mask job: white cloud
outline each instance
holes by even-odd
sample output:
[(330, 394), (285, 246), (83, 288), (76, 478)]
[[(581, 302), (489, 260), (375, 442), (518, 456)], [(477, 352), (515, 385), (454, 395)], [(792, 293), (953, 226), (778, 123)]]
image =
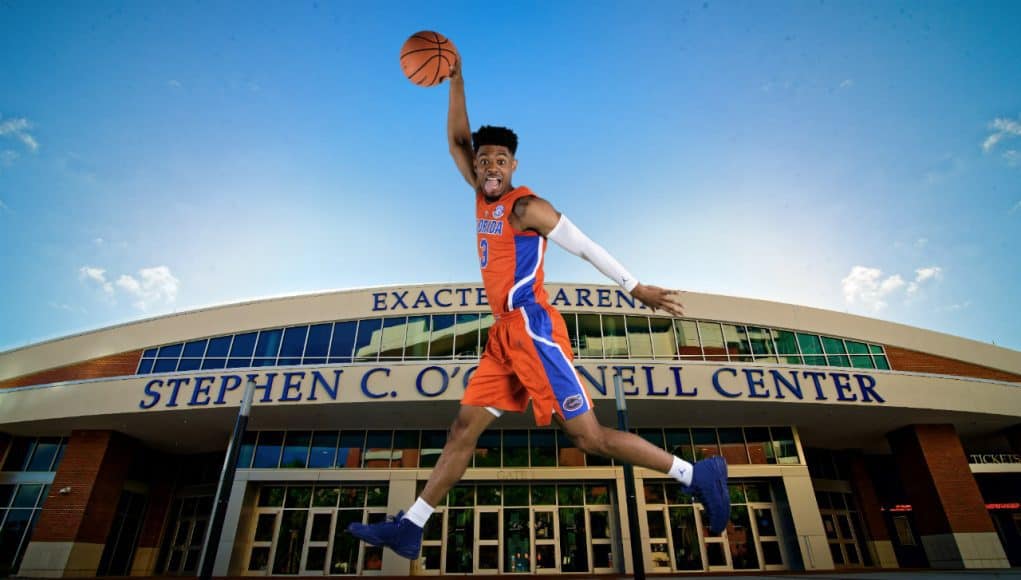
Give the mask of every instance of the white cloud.
[(849, 88), (854, 86), (854, 82), (853, 79), (845, 79), (840, 83), (839, 87), (842, 89)]
[(985, 152), (990, 152), (998, 143), (1006, 138), (1021, 136), (1021, 122), (1006, 118), (997, 118), (989, 124), (989, 128), (993, 130), (983, 143), (982, 147)]
[(928, 243), (928, 239), (923, 237), (924, 238), (920, 238), (914, 243), (915, 248), (920, 249), (924, 248), (927, 244)]
[(79, 269), (79, 275), (80, 279), (92, 282), (98, 284), (107, 295), (112, 296), (114, 292), (114, 289), (111, 283), (106, 280), (104, 269), (87, 266), (85, 266)]
[(12, 136), (22, 142), (29, 150), (33, 152), (37, 151), (39, 146), (37, 140), (27, 131), (33, 127), (30, 122), (24, 118), (12, 118), (0, 121), (0, 136)]
[(938, 311), (945, 312), (953, 312), (957, 311), (962, 310), (971, 306), (972, 302), (969, 300), (967, 300), (962, 303), (958, 303), (949, 305), (938, 309)]
[(1014, 150), (1006, 150), (1002, 156), (1009, 166), (1014, 167), (1021, 165), (1021, 152)]
[(884, 280), (882, 270), (858, 265), (852, 268), (850, 273), (841, 281), (846, 303), (850, 305), (860, 303), (868, 309), (878, 313), (888, 305), (886, 301), (887, 297), (905, 284), (904, 280), (898, 275), (887, 276)]
[(98, 237), (93, 240), (94, 244), (98, 246), (102, 246), (105, 242), (103, 238), (102, 237)]
[(0, 166), (6, 167), (10, 167), (21, 155), (16, 151), (8, 149), (0, 152)]
[(150, 268), (144, 268), (138, 271), (138, 279), (129, 275), (121, 275), (116, 282), (116, 286), (135, 299), (134, 306), (140, 310), (145, 311), (157, 303), (171, 304), (175, 302), (180, 285), (180, 281), (173, 275), (167, 266), (157, 266)]
[(917, 294), (923, 284), (930, 280), (938, 280), (942, 279), (942, 268), (935, 266), (916, 269), (916, 275), (915, 280), (910, 283), (907, 288), (907, 294), (910, 296)]

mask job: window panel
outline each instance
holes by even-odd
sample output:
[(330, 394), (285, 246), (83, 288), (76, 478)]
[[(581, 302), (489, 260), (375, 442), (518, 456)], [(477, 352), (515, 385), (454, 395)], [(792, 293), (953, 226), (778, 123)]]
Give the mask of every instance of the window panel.
[(13, 437), (3, 467), (2, 471), (23, 471), (27, 463), (36, 442), (36, 438), (26, 437)]
[(454, 348), (455, 318), (452, 314), (432, 315), (432, 328), (429, 346), (429, 358), (434, 360), (439, 359), (449, 359), (453, 357)]
[(497, 468), (501, 466), (501, 458), (500, 435), (500, 431), (485, 431), (479, 438), (474, 453), (474, 466), (480, 468), (488, 467)]
[(306, 364), (310, 363), (315, 364), (321, 364), (326, 362), (325, 358), (328, 354), (329, 345), (333, 327), (332, 323), (325, 323), (310, 326), (304, 356)]
[(305, 325), (287, 328), (284, 332), (279, 354), (280, 359), (279, 365), (297, 365), (301, 363), (301, 359), (305, 346), (309, 327)]
[(51, 470), (51, 466), (56, 455), (61, 441), (60, 437), (40, 437), (37, 441), (32, 457), (28, 464), (25, 471), (36, 471), (43, 472)]
[(866, 344), (849, 340), (846, 340), (845, 343), (847, 350), (848, 354), (855, 355), (869, 355), (869, 350)]
[(356, 336), (357, 321), (337, 322), (333, 328), (332, 342), (329, 351), (329, 363), (333, 364), (338, 363), (348, 363), (352, 361), (352, 354)]
[(155, 359), (149, 358), (143, 358), (140, 362), (137, 374), (147, 374), (151, 373), (154, 365)]
[(788, 427), (770, 427), (778, 464), (795, 464), (800, 463), (793, 435), (792, 429)]
[(797, 333), (797, 340), (804, 357), (804, 361), (806, 365), (826, 366), (826, 360), (824, 356), (816, 356), (823, 354), (822, 345), (819, 336), (810, 334)]
[(404, 345), (407, 332), (407, 317), (391, 317), (383, 320), (380, 350), (380, 360), (400, 360), (403, 354)]
[(876, 368), (883, 370), (890, 370), (891, 368), (889, 364), (886, 356), (880, 355), (874, 355), (874, 361), (876, 365)]
[(744, 362), (749, 362), (753, 360), (745, 328), (743, 325), (722, 324), (723, 333), (727, 348), (728, 353), (731, 361)]
[(260, 431), (253, 464), (253, 468), (275, 468), (278, 466), (284, 437), (284, 432), (280, 431)]
[(255, 446), (258, 434), (258, 431), (246, 431), (243, 436), (239, 452), (238, 465), (238, 469), (246, 469), (250, 468), (254, 454)]
[(633, 358), (653, 358), (652, 341), (649, 326), (649, 318), (644, 316), (637, 316), (629, 315), (625, 317), (625, 322), (628, 338), (630, 356)]
[(183, 344), (179, 343), (180, 344), (168, 345), (159, 348), (158, 359), (175, 359), (179, 358), (183, 349)]
[(649, 318), (654, 357), (658, 359), (672, 359), (676, 357), (676, 343), (673, 330), (673, 321), (668, 318)]
[(693, 441), (695, 449), (695, 457), (697, 461), (706, 458), (720, 455), (720, 451), (717, 439), (716, 430), (712, 428), (697, 428), (693, 430)]
[(281, 468), (305, 468), (307, 464), (312, 434), (308, 431), (288, 431), (286, 434), (286, 443), (284, 447), (281, 462)]
[(851, 362), (851, 366), (855, 368), (870, 369), (875, 368), (872, 357), (867, 355), (856, 355), (850, 357)]
[(364, 319), (359, 321), (356, 340), (354, 347), (354, 359), (356, 362), (363, 361), (372, 361), (376, 360), (379, 353), (382, 333), (383, 319)]
[(182, 358), (179, 362), (177, 368), (178, 371), (191, 371), (200, 369), (202, 359), (200, 358)]
[(174, 358), (170, 359), (165, 359), (161, 358), (156, 360), (153, 372), (159, 373), (166, 372), (172, 372), (177, 369), (178, 359)]
[(767, 328), (757, 327), (747, 327), (747, 334), (751, 347), (752, 352), (756, 361), (773, 362), (779, 362), (774, 347), (771, 330)]
[(156, 348), (151, 348), (146, 350), (145, 350), (143, 354), (143, 357), (148, 358), (153, 358), (157, 355), (158, 349)]
[(553, 431), (543, 430), (541, 431), (531, 431), (531, 467), (551, 467), (556, 465), (555, 435)]
[(876, 355), (881, 355), (885, 354), (882, 346), (873, 344), (869, 344), (869, 349), (870, 353)]
[(471, 313), (460, 313), (456, 315), (455, 323), (456, 333), (454, 354), (455, 358), (477, 358), (479, 355), (479, 335), (480, 331), (479, 314)]
[(446, 431), (440, 430), (428, 430), (422, 432), (421, 455), (419, 461), (419, 466), (425, 468), (433, 467), (435, 466), (445, 444), (447, 435)]
[(718, 432), (722, 453), (728, 464), (733, 465), (750, 463), (747, 451), (745, 445), (741, 428), (719, 428)]
[(527, 467), (529, 460), (528, 431), (524, 430), (505, 430), (503, 433), (503, 449), (504, 457), (503, 459), (504, 467)]
[(850, 367), (850, 360), (847, 358), (843, 340), (837, 338), (827, 337), (823, 336), (822, 339), (823, 348), (826, 354), (829, 366)]
[(683, 429), (673, 428), (665, 430), (665, 434), (666, 450), (683, 459), (690, 462), (694, 462), (694, 455), (692, 445), (691, 435), (688, 429)]
[(231, 348), (227, 363), (227, 368), (234, 368), (250, 366), (258, 332), (251, 332), (242, 334), (235, 335)]
[(698, 335), (697, 322), (690, 320), (680, 320), (678, 319), (673, 321), (674, 325), (674, 333), (676, 341), (676, 354), (682, 358), (689, 358), (702, 359), (703, 356)]
[(563, 467), (571, 467), (576, 466), (581, 467), (585, 467), (585, 453), (578, 448), (562, 430), (556, 430), (557, 448), (557, 465)]
[(751, 464), (776, 464), (776, 459), (770, 441), (769, 429), (765, 427), (750, 427), (744, 429), (744, 433), (747, 443)]
[(361, 466), (362, 453), (365, 445), (365, 431), (342, 431), (340, 437), (335, 466), (341, 468), (357, 468)]
[(598, 314), (578, 314), (578, 321), (579, 356), (590, 358), (604, 358), (603, 343), (601, 332), (600, 319)]
[(698, 328), (706, 361), (727, 361), (728, 359), (726, 346), (721, 325), (715, 322), (710, 322), (698, 321)]
[(308, 464), (309, 468), (328, 468), (334, 465), (337, 444), (338, 442), (338, 432), (334, 431), (326, 431), (324, 432), (315, 432), (312, 438)]
[(566, 313), (561, 315), (564, 320), (570, 342), (572, 347), (572, 351), (575, 357), (579, 357), (579, 340), (577, 328), (577, 315), (572, 313)]
[(363, 467), (370, 468), (389, 468), (392, 456), (393, 431), (385, 430), (387, 431), (368, 431), (366, 439), (366, 449), (363, 463)]
[(209, 340), (199, 340), (190, 342), (184, 345), (182, 357), (185, 358), (200, 358), (204, 355), (208, 341)]
[(604, 349), (604, 354), (606, 358), (627, 358), (628, 354), (628, 346), (626, 333), (625, 318), (623, 315), (602, 315), (602, 330)]
[(804, 364), (799, 352), (796, 335), (792, 331), (778, 330), (774, 330), (773, 333), (776, 346), (778, 353), (782, 360), (789, 364)]
[(419, 457), (420, 453), (419, 449), (419, 431), (415, 430), (399, 430), (394, 432), (394, 449), (391, 467), (410, 468), (414, 468), (418, 467)]
[(406, 334), (406, 340), (403, 352), (403, 356), (404, 360), (423, 360), (427, 358), (429, 354), (430, 324), (430, 316), (414, 316), (408, 318)]
[(226, 357), (228, 353), (233, 336), (225, 336), (211, 339), (210, 338), (205, 356), (208, 357)]

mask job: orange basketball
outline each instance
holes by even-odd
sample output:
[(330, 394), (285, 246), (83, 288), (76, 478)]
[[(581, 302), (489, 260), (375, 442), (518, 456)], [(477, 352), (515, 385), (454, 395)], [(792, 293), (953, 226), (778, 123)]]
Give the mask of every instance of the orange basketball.
[(402, 47), (400, 55), (400, 63), (405, 76), (415, 84), (420, 86), (427, 87), (435, 86), (450, 76), (451, 68), (457, 61), (459, 57), (456, 49), (452, 42), (441, 34), (431, 31), (420, 31), (409, 37)]

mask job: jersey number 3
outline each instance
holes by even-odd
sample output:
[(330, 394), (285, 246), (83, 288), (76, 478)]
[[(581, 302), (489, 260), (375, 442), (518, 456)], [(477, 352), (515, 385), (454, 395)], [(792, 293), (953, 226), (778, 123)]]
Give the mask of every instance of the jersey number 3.
[(480, 266), (483, 270), (487, 267), (488, 261), (488, 255), (489, 245), (487, 239), (482, 239), (479, 244), (480, 244), (481, 253), (480, 262)]

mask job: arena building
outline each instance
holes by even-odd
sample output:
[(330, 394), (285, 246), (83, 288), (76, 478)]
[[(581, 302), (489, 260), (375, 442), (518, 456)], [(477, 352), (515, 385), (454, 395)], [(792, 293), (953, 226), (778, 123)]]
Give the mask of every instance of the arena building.
[(420, 560), (412, 562), (357, 542), (343, 531), (350, 521), (376, 521), (410, 505), (428, 478), (493, 321), (479, 285), (428, 285), (360, 289), (260, 300), (156, 317), (0, 353), (0, 574), (30, 576), (195, 575), (217, 483), (245, 383), (255, 381), (255, 403), (243, 445), (213, 572), (218, 576), (629, 573), (632, 542), (640, 543), (647, 573), (912, 567), (959, 568), (1021, 566), (1021, 352), (942, 334), (846, 314), (779, 303), (693, 293), (684, 294), (685, 317), (673, 318), (648, 311), (615, 287), (549, 284), (547, 290), (569, 325), (578, 370), (604, 424), (615, 425), (614, 375), (627, 393), (631, 427), (643, 437), (689, 460), (723, 454), (731, 468), (732, 521), (722, 536), (707, 536), (700, 506), (660, 473), (636, 468), (639, 538), (629, 533), (622, 466), (582, 453), (556, 429), (536, 429), (531, 414), (505, 415), (480, 440), (469, 472), (430, 519)]

